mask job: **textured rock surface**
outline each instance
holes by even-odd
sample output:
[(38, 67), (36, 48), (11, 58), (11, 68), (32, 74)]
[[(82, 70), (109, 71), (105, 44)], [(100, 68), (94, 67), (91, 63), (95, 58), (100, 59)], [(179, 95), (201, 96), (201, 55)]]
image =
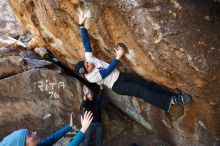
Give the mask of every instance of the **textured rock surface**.
[(166, 114), (156, 108), (149, 105), (138, 99), (130, 99), (109, 93), (113, 103), (135, 120), (158, 135), (162, 139), (173, 145), (179, 145), (198, 144), (211, 145), (219, 143), (220, 133), (220, 106), (220, 92), (219, 88), (220, 84), (220, 80), (219, 76), (220, 70), (219, 66), (220, 46), (220, 5), (209, 0), (199, 1), (169, 0), (158, 0), (154, 1), (136, 0), (131, 1), (117, 0), (110, 1), (106, 0), (100, 1), (96, 0), (85, 3), (78, 8), (77, 0), (56, 0), (58, 1), (22, 0), (19, 1), (9, 0), (11, 6), (19, 20), (26, 28), (32, 32), (39, 47), (46, 47), (55, 54), (65, 63), (74, 63), (78, 60), (83, 58), (83, 50), (78, 29), (76, 11), (80, 9), (89, 15), (90, 12), (93, 17), (90, 21), (91, 27), (89, 31), (95, 53), (99, 57), (108, 61), (114, 56), (113, 51), (114, 46), (119, 42), (125, 43), (129, 47), (129, 52), (124, 57), (120, 66), (121, 70), (135, 72), (144, 77), (172, 89), (178, 88), (193, 95), (193, 101), (187, 108), (183, 109), (174, 107), (170, 114)]
[[(2, 137), (9, 133), (14, 129), (18, 129), (25, 126), (25, 127), (41, 132), (45, 129), (49, 129), (46, 131), (44, 131), (44, 135), (59, 127), (67, 122), (71, 111), (75, 111), (77, 113), (80, 107), (80, 104), (76, 104), (80, 102), (80, 98), (78, 98), (80, 91), (79, 84), (71, 78), (67, 78), (52, 71), (35, 69), (0, 80), (1, 87), (0, 90), (1, 102), (0, 106), (1, 112), (1, 124), (0, 126), (2, 130), (1, 137)], [(57, 87), (60, 82), (65, 84), (65, 86)], [(56, 83), (52, 89), (51, 83)]]
[(52, 65), (52, 63), (45, 60), (39, 60), (39, 57), (30, 50), (24, 48), (18, 45), (14, 44), (10, 45), (12, 46), (9, 45), (9, 47), (4, 47), (0, 48), (0, 79), (9, 76), (17, 74), (33, 68), (38, 68)]
[[(69, 116), (72, 111), (77, 112), (75, 119), (76, 129), (80, 129), (79, 120), (79, 114), (81, 110), (82, 88), (79, 82), (71, 76), (64, 75), (61, 69), (50, 62), (44, 60), (40, 60), (31, 50), (23, 48), (18, 49), (18, 45), (15, 50), (12, 48), (0, 48), (1, 55), (0, 68), (0, 130), (1, 128), (0, 139), (1, 139), (13, 131), (22, 128), (27, 128), (38, 132), (43, 137), (44, 137), (63, 126), (69, 122)], [(129, 145), (135, 142), (142, 145), (158, 145), (166, 143), (166, 142), (159, 139), (156, 135), (149, 131), (144, 130), (143, 127), (138, 124), (126, 116), (124, 114), (108, 101), (108, 97), (103, 97), (103, 120), (105, 132), (104, 139), (104, 145), (108, 146), (115, 145)], [(60, 146), (67, 145), (75, 133), (71, 132), (64, 138), (59, 141), (55, 146)]]
[[(78, 112), (80, 107), (80, 100), (81, 90), (79, 82), (74, 79), (75, 78), (65, 76), (61, 74), (59, 74), (59, 70), (56, 71), (52, 63), (45, 60), (40, 60), (39, 57), (30, 50), (17, 45), (13, 45), (6, 48), (0, 48), (0, 55), (1, 59), (0, 64), (0, 98), (0, 128), (1, 130), (0, 135), (1, 139), (5, 136), (10, 133), (14, 130), (21, 128), (27, 128), (31, 130), (35, 130), (45, 136), (46, 135), (68, 122), (69, 114), (73, 111)], [(47, 69), (47, 67), (54, 68), (54, 70)], [(45, 131), (42, 129), (48, 129)]]
[(11, 10), (10, 6), (8, 4), (7, 0), (1, 0), (0, 3), (0, 36), (5, 35), (13, 37), (19, 37), (19, 35), (21, 35), (25, 33), (25, 29), (20, 26), (17, 21)]

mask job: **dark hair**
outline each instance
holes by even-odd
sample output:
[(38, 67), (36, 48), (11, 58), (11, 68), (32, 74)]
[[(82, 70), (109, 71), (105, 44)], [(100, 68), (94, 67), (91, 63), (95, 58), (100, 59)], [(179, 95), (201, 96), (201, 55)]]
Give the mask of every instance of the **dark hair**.
[(87, 72), (87, 71), (84, 65), (84, 61), (81, 61), (77, 62), (75, 66), (75, 70), (77, 74), (86, 74)]

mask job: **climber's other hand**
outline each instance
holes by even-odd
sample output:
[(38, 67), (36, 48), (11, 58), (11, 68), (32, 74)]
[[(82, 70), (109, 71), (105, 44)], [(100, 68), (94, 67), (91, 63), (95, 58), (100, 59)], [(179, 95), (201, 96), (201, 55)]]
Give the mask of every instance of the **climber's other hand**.
[(114, 49), (116, 53), (116, 59), (118, 59), (119, 60), (122, 56), (124, 53), (124, 49), (122, 47), (118, 46), (119, 47), (115, 48)]

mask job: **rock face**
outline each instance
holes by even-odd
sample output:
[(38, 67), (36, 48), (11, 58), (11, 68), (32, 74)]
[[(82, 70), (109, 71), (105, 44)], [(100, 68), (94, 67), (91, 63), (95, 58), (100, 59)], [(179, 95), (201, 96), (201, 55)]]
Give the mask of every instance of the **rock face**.
[(0, 126), (2, 130), (1, 137), (2, 137), (11, 132), (12, 129), (19, 129), (25, 125), (26, 128), (42, 132), (42, 129), (49, 129), (43, 134), (47, 134), (53, 130), (67, 123), (69, 115), (72, 111), (78, 112), (80, 105), (80, 98), (78, 98), (80, 91), (79, 84), (70, 77), (68, 78), (49, 70), (44, 70), (35, 69), (28, 71), (0, 80), (1, 87), (0, 90), (1, 102), (0, 106), (1, 112), (1, 124)]
[[(74, 111), (76, 113), (75, 120), (76, 131), (81, 127), (79, 119), (82, 108), (81, 107), (82, 97), (81, 84), (74, 77), (66, 75), (62, 70), (62, 69), (50, 62), (45, 60), (40, 60), (38, 56), (31, 51), (20, 46), (16, 46), (15, 48), (10, 47), (8, 48), (0, 48), (0, 54), (1, 58), (0, 63), (0, 130), (0, 140), (13, 131), (22, 128), (27, 128), (30, 130), (36, 131), (43, 137), (45, 137), (68, 123), (70, 113)], [(135, 142), (144, 145), (159, 145), (167, 142), (161, 140), (154, 134), (150, 131), (144, 130), (142, 126), (138, 124), (126, 116), (118, 109), (110, 103), (106, 95), (103, 99), (103, 105), (102, 109), (103, 113), (103, 125), (106, 132), (104, 136), (104, 145), (109, 146), (114, 144), (123, 145), (129, 145)], [(67, 145), (75, 134), (71, 132), (64, 138), (59, 141), (55, 146), (60, 146)]]
[(118, 42), (124, 42), (129, 48), (127, 53), (122, 60), (119, 67), (121, 71), (125, 71), (134, 72), (157, 83), (172, 89), (178, 88), (192, 95), (194, 100), (186, 109), (174, 107), (171, 112), (168, 114), (138, 99), (134, 98), (121, 97), (109, 91), (112, 102), (131, 117), (165, 141), (172, 145), (215, 145), (219, 143), (220, 133), (220, 106), (220, 92), (219, 88), (220, 84), (220, 80), (219, 76), (220, 70), (219, 65), (220, 47), (220, 8), (219, 3), (215, 3), (209, 0), (199, 1), (167, 0), (158, 0), (154, 1), (136, 0), (129, 1), (119, 0), (96, 0), (88, 2), (86, 1), (79, 4), (77, 0), (55, 0), (44, 1), (36, 0), (21, 0), (19, 1), (9, 0), (11, 6), (15, 14), (21, 23), (35, 36), (34, 38), (39, 47), (46, 47), (64, 62), (62, 63), (74, 64), (76, 61), (84, 58), (84, 54), (77, 23), (77, 11), (82, 11), (87, 15), (93, 16), (88, 22), (90, 26), (89, 32), (94, 50), (96, 56), (109, 62), (113, 56), (113, 49)]
[[(0, 65), (0, 118), (0, 126), (1, 130), (0, 135), (1, 139), (14, 130), (21, 128), (26, 128), (33, 130), (39, 131), (43, 136), (47, 135), (51, 132), (67, 123), (69, 118), (69, 114), (73, 111), (78, 112), (80, 108), (80, 104), (81, 98), (79, 98), (81, 94), (81, 90), (79, 82), (74, 79), (75, 78), (65, 76), (59, 73), (59, 70), (55, 70), (56, 67), (50, 62), (45, 60), (40, 60), (39, 57), (30, 50), (24, 48), (20, 46), (15, 46), (17, 47), (0, 48), (0, 54), (1, 58)], [(47, 131), (42, 131), (42, 129), (47, 129)], [(47, 68), (55, 68), (51, 70)]]
[(25, 33), (25, 29), (20, 26), (17, 21), (11, 10), (10, 6), (8, 5), (8, 1), (6, 0), (1, 0), (0, 3), (0, 36), (5, 35), (13, 37), (19, 37), (19, 35), (21, 35)]

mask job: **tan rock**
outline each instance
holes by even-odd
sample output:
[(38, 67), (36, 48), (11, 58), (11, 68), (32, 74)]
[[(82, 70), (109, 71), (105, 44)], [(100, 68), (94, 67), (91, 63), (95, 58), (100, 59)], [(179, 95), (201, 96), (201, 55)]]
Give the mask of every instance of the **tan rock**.
[[(95, 23), (90, 26), (91, 31), (89, 31), (93, 49), (96, 56), (109, 62), (114, 56), (113, 49), (118, 42), (123, 42), (128, 46), (130, 54), (123, 57), (119, 70), (125, 70), (134, 72), (157, 83), (172, 89), (178, 88), (192, 95), (194, 100), (189, 106), (184, 109), (178, 109), (176, 114), (169, 116), (160, 110), (138, 99), (138, 103), (134, 106), (129, 98), (111, 94), (111, 99), (114, 104), (147, 129), (150, 129), (171, 145), (214, 145), (219, 143), (220, 129), (219, 124), (220, 115), (219, 110), (220, 80), (219, 75), (220, 71), (219, 64), (219, 51), (216, 49), (209, 51), (211, 47), (218, 48), (220, 44), (219, 38), (220, 28), (218, 25), (219, 17), (215, 17), (216, 21), (211, 21), (209, 24), (205, 23), (204, 18), (216, 4), (209, 5), (207, 1), (192, 1), (164, 0), (148, 2), (144, 0), (136, 1), (87, 1), (79, 7), (68, 0), (46, 1), (35, 0), (35, 1), (20, 0), (19, 2), (13, 0), (9, 0), (11, 6), (16, 16), (23, 25), (35, 35), (39, 38), (39, 47), (45, 47), (58, 56), (63, 62), (74, 63), (84, 58), (84, 49), (81, 40), (78, 25), (77, 11), (80, 9), (84, 12), (90, 11)], [(219, 16), (218, 11), (213, 11), (213, 16)], [(176, 48), (184, 48), (183, 53)], [(205, 124), (206, 129), (201, 126), (201, 122)], [(169, 9), (174, 15), (168, 14)], [(201, 121), (199, 125), (196, 121)], [(205, 42), (199, 44), (197, 42)], [(137, 109), (136, 105), (140, 105)]]
[(23, 35), (25, 31), (26, 30), (22, 27), (21, 27), (13, 14), (11, 9), (9, 5), (8, 6), (8, 1), (6, 0), (1, 0), (0, 3), (0, 36), (5, 35), (3, 36), (8, 36), (18, 39), (20, 35)]
[[(19, 73), (35, 68), (45, 67), (48, 66), (52, 66), (52, 63), (48, 61), (44, 60), (35, 59), (31, 58), (32, 56), (31, 55), (33, 54), (27, 54), (23, 56), (28, 57), (30, 57), (30, 58), (24, 58), (20, 56), (13, 56), (14, 53), (12, 49), (8, 48), (1, 48), (0, 51), (0, 79), (6, 77), (18, 74)], [(22, 54), (21, 52), (20, 54)]]
[(36, 53), (43, 58), (48, 52), (47, 49), (43, 48), (36, 47), (34, 50), (35, 52)]
[(30, 42), (28, 42), (28, 46), (31, 48), (35, 48), (38, 47), (39, 42), (36, 38), (32, 38)]
[(25, 70), (25, 67), (21, 65), (22, 66), (18, 66), (11, 63), (8, 58), (4, 57), (0, 59), (0, 78), (2, 78), (12, 75), (19, 73)]
[(18, 56), (8, 56), (9, 61), (13, 64), (19, 66), (26, 64), (25, 63), (24, 59), (22, 57)]

